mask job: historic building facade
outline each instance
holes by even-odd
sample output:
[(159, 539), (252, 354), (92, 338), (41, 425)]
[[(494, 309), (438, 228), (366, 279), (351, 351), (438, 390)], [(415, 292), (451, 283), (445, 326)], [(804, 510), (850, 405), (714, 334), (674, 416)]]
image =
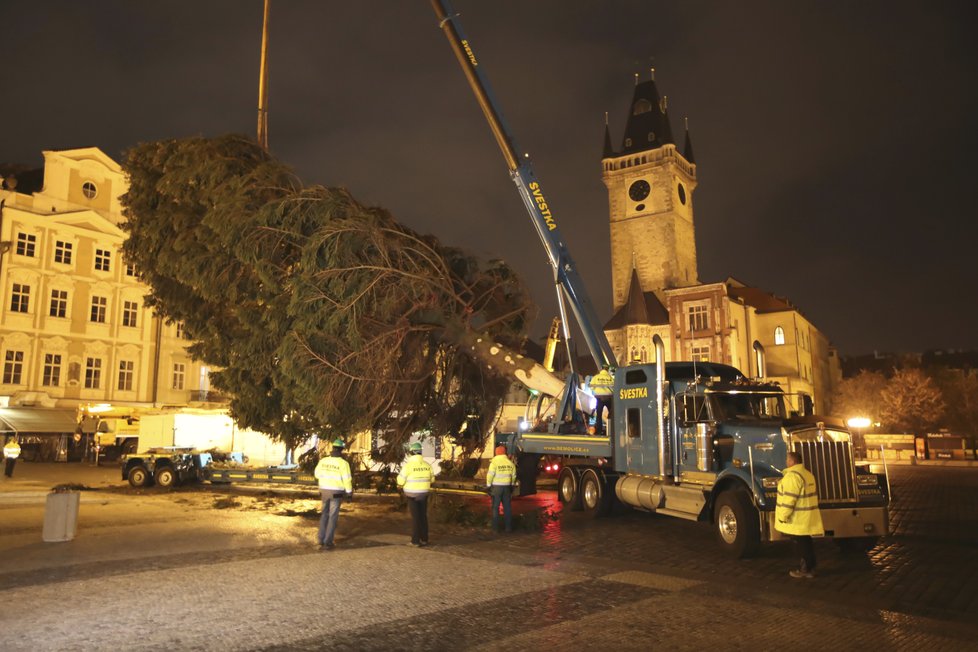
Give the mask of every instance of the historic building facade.
[(826, 338), (790, 301), (730, 278), (720, 282), (703, 283), (698, 279), (693, 204), (697, 184), (696, 167), (688, 129), (681, 153), (671, 133), (666, 97), (660, 97), (654, 79), (636, 84), (620, 149), (613, 148), (610, 129), (606, 124), (602, 175), (609, 197), (613, 314), (604, 330), (619, 361), (654, 361), (653, 335), (662, 337), (669, 360), (706, 360), (731, 364), (750, 376), (763, 376), (778, 381), (786, 392), (811, 396), (818, 413), (827, 413), (833, 384), (841, 377), (837, 353)]
[(120, 199), (128, 188), (120, 166), (97, 148), (44, 152), (44, 173), (7, 174), (0, 190), (0, 359), (3, 365), (0, 381), (0, 403), (8, 421), (22, 419), (32, 429), (55, 428), (49, 421), (62, 414), (81, 413), (109, 404), (118, 412), (137, 407), (183, 406), (208, 400), (209, 368), (189, 358), (179, 324), (168, 324), (143, 305), (147, 290), (120, 252), (124, 237)]

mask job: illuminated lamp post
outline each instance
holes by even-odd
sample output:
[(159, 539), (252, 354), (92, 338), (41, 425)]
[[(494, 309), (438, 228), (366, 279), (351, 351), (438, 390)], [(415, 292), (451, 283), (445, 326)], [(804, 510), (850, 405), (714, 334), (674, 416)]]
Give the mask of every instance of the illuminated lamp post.
[(869, 418), (863, 417), (853, 417), (848, 419), (847, 424), (854, 432), (854, 434), (858, 436), (858, 445), (857, 449), (862, 455), (864, 459), (866, 455), (866, 449), (864, 437), (865, 430), (873, 423)]

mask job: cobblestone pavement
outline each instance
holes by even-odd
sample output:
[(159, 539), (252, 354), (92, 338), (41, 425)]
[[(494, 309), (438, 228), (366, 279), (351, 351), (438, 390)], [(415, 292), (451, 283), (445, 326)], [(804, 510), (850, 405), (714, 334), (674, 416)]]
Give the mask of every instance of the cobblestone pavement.
[[(44, 480), (0, 483), (0, 650), (82, 650), (171, 648), (185, 650), (389, 650), (658, 649), (766, 649), (776, 645), (820, 649), (978, 649), (978, 468), (894, 467), (893, 535), (867, 555), (841, 554), (830, 541), (818, 541), (819, 575), (815, 580), (792, 580), (785, 572), (795, 563), (790, 545), (769, 546), (754, 560), (732, 561), (718, 552), (709, 526), (631, 511), (593, 522), (576, 513), (541, 519), (542, 527), (494, 537), (483, 528), (433, 523), (431, 548), (407, 547), (408, 516), (390, 500), (359, 500), (343, 507), (336, 550), (321, 554), (311, 546), (316, 521), (310, 499), (197, 490), (176, 492), (111, 490), (93, 474), (81, 482), (99, 489), (82, 493), (78, 537), (69, 543), (41, 543)], [(536, 523), (535, 510), (553, 509), (553, 494), (517, 500), (525, 523)]]

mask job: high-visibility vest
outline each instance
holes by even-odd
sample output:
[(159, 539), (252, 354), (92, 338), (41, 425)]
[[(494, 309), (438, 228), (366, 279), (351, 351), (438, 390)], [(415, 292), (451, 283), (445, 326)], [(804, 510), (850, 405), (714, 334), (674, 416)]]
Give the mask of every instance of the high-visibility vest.
[(815, 478), (802, 464), (795, 464), (784, 471), (784, 475), (778, 484), (775, 529), (787, 534), (822, 536), (824, 532), (820, 511)]
[(492, 458), (486, 477), (486, 483), (487, 487), (498, 486), (511, 486), (515, 484), (516, 480), (516, 465), (505, 455), (497, 455)]
[(3, 450), (5, 458), (12, 459), (17, 459), (21, 452), (21, 448), (15, 437), (6, 443)]
[(352, 477), (349, 463), (343, 457), (338, 457), (328, 456), (321, 459), (316, 468), (314, 474), (318, 481), (320, 489), (341, 492), (352, 493)]
[(421, 454), (416, 454), (408, 458), (402, 466), (397, 477), (397, 484), (406, 494), (415, 495), (428, 494), (434, 475), (432, 468), (423, 458)]
[(602, 369), (599, 373), (593, 376), (590, 382), (591, 391), (595, 397), (610, 397), (613, 393), (614, 378), (608, 370)]

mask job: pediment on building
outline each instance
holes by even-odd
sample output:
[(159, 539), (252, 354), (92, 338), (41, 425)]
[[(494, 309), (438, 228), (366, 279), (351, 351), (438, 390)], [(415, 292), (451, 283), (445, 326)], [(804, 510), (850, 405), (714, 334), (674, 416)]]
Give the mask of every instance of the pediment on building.
[(50, 217), (51, 221), (66, 226), (94, 233), (108, 235), (125, 239), (125, 232), (117, 225), (96, 211), (89, 209), (80, 211), (59, 213)]
[(122, 167), (113, 159), (96, 147), (89, 147), (66, 150), (50, 150), (42, 152), (45, 158), (55, 157), (78, 163), (82, 166), (89, 166), (94, 165), (103, 168), (107, 173), (122, 174)]

